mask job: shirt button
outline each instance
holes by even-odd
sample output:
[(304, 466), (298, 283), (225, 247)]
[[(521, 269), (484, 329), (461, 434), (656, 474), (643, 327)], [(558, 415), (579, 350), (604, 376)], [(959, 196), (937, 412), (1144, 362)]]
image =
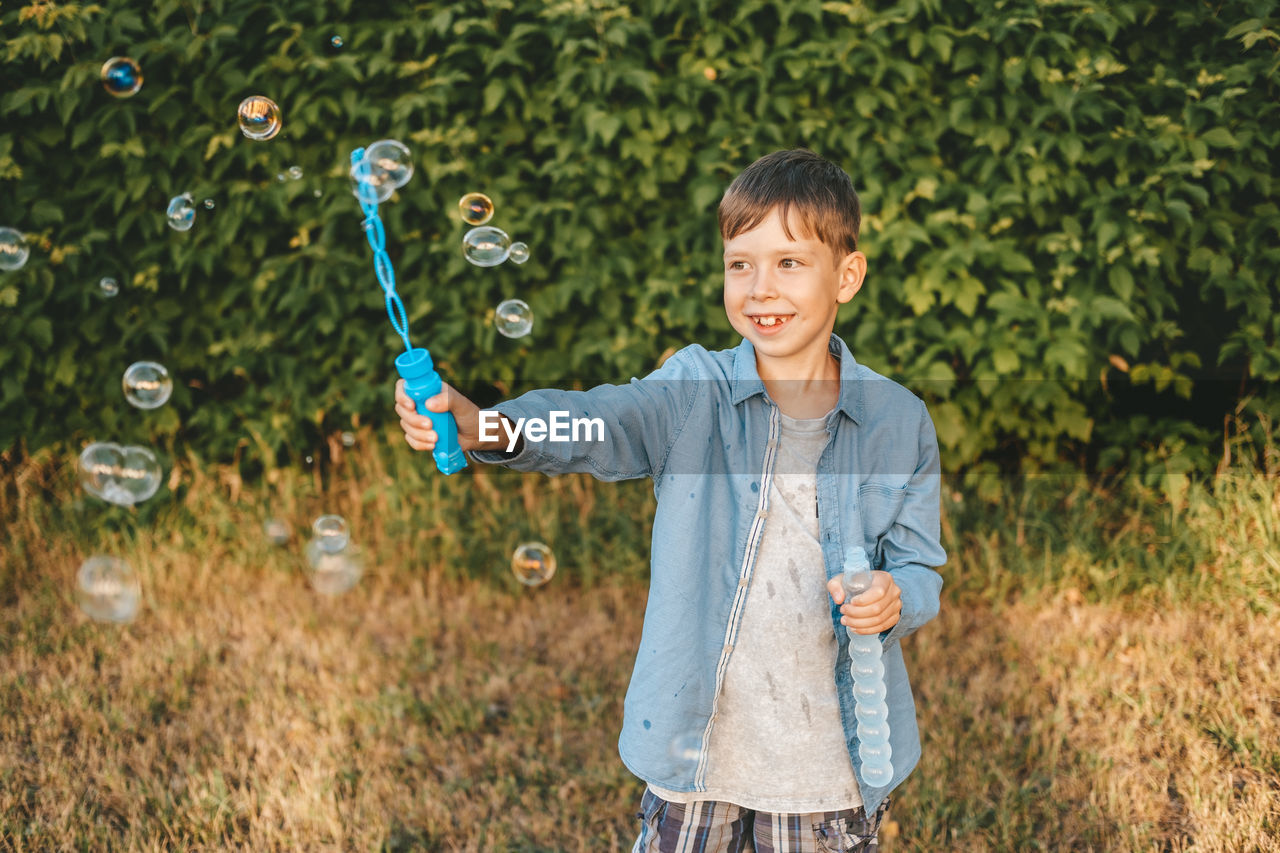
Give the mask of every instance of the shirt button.
[(748, 582), (746, 578), (741, 578), (738, 585), (740, 587), (746, 587)]
[(732, 652), (733, 648), (733, 644), (726, 644), (724, 647), (724, 652), (727, 653)]
[(768, 515), (767, 511), (759, 511), (757, 514), (757, 519), (762, 520), (767, 519)]

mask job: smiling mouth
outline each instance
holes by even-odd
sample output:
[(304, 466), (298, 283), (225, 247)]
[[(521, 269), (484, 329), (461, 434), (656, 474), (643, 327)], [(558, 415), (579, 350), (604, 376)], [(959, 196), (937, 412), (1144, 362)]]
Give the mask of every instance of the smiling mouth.
[(777, 328), (783, 325), (789, 321), (793, 315), (755, 315), (750, 318), (755, 325), (766, 328)]

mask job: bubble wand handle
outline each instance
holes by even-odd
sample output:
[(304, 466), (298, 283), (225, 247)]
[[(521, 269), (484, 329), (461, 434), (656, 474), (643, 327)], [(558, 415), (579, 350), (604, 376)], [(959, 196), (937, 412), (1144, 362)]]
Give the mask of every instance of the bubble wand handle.
[(468, 466), (466, 458), (458, 443), (456, 422), (450, 412), (432, 412), (425, 407), (426, 399), (440, 392), (443, 385), (427, 349), (413, 347), (409, 339), (407, 315), (403, 303), (395, 289), (394, 269), (385, 248), (385, 231), (377, 210), (378, 196), (370, 177), (370, 169), (362, 148), (356, 148), (351, 155), (352, 171), (358, 200), (365, 215), (364, 229), (374, 255), (375, 273), (384, 292), (387, 312), (393, 327), (404, 343), (406, 350), (395, 359), (395, 367), (405, 382), (405, 392), (415, 403), (416, 411), (430, 419), (438, 438), (432, 456), (441, 474), (450, 475)]
[[(891, 782), (893, 774), (890, 733), (880, 638), (875, 635), (861, 635), (846, 626), (849, 642), (850, 672), (852, 678), (857, 724), (858, 755), (861, 763), (860, 774), (864, 783), (873, 787), (885, 787)], [(871, 588), (873, 581), (869, 559), (861, 546), (851, 546), (846, 552), (841, 582), (846, 601)]]

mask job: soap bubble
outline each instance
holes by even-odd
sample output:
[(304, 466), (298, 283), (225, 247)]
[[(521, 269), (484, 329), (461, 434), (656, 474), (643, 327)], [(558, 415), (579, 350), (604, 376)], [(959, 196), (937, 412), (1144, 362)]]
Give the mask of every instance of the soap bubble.
[(100, 76), (104, 87), (109, 94), (119, 98), (129, 97), (138, 92), (143, 84), (143, 77), (138, 63), (129, 57), (117, 57), (109, 58), (102, 66)]
[(281, 110), (273, 101), (265, 96), (256, 95), (243, 99), (238, 109), (238, 123), (243, 134), (250, 139), (263, 141), (272, 139), (280, 130), (282, 126)]
[(520, 582), (529, 586), (540, 586), (551, 579), (556, 569), (555, 556), (549, 547), (539, 542), (526, 542), (517, 546), (512, 557), (512, 571)]
[(314, 536), (313, 540), (319, 549), (325, 553), (332, 554), (342, 551), (349, 543), (349, 529), (346, 521), (342, 516), (334, 514), (326, 514), (315, 519), (312, 526)]
[(300, 166), (295, 165), (288, 167), (287, 173), (290, 179), (295, 180), (300, 180), (304, 174), (302, 169)]
[(481, 226), (468, 230), (463, 238), (463, 251), (467, 260), (476, 266), (491, 267), (500, 264), (508, 258), (510, 247), (510, 238), (503, 230), (491, 226)]
[(99, 291), (104, 297), (109, 298), (116, 296), (119, 291), (119, 286), (117, 280), (111, 277), (102, 277), (99, 282)]
[(166, 368), (161, 364), (151, 361), (140, 361), (129, 366), (123, 375), (122, 384), (126, 398), (130, 404), (140, 409), (154, 409), (166, 403), (171, 394), (173, 386), (172, 380)]
[(370, 163), (373, 173), (392, 183), (397, 188), (406, 185), (412, 176), (414, 168), (410, 151), (407, 146), (397, 140), (385, 139), (372, 143), (366, 150), (364, 156)]
[(188, 231), (193, 226), (196, 212), (194, 206), (192, 197), (188, 192), (172, 198), (169, 203), (166, 214), (168, 225), (176, 231)]
[(19, 269), (24, 266), (29, 256), (29, 249), (22, 234), (13, 228), (5, 227), (0, 227), (0, 270), (10, 271)]
[(203, 205), (206, 209), (211, 210), (215, 208), (215, 200), (211, 198), (207, 198), (203, 200)]
[(279, 546), (285, 545), (289, 540), (291, 536), (291, 529), (288, 523), (282, 519), (278, 518), (270, 518), (264, 524), (264, 532), (268, 540), (272, 545)]
[(342, 37), (338, 35), (334, 35), (330, 40), (331, 46), (335, 48), (340, 48), (344, 46), (344, 41)]
[(414, 171), (408, 147), (395, 140), (378, 140), (366, 149), (362, 158), (351, 166), (350, 173), (352, 190), (360, 202), (368, 204), (385, 202), (395, 190), (408, 182)]
[(499, 333), (510, 338), (518, 338), (527, 335), (531, 332), (533, 321), (532, 311), (526, 303), (518, 299), (508, 299), (500, 303), (495, 310), (495, 324)]
[(474, 226), (482, 225), (489, 221), (494, 212), (494, 204), (487, 195), (477, 192), (472, 192), (464, 195), (459, 202), (459, 206), (462, 218), (467, 224)]
[(85, 560), (77, 571), (77, 603), (83, 612), (96, 621), (122, 623), (131, 622), (136, 615), (140, 600), (140, 584), (134, 571), (128, 563), (114, 557), (95, 555)]
[(161, 478), (161, 469), (155, 454), (150, 449), (137, 446), (122, 446), (107, 442), (90, 444), (79, 456), (79, 474), (82, 485), (89, 493), (115, 504), (129, 506), (148, 499), (158, 490)]
[(350, 431), (345, 431), (340, 434), (340, 439), (343, 446), (349, 448), (354, 446), (356, 442), (356, 438), (354, 433)]
[(284, 172), (279, 172), (276, 176), (276, 180), (281, 183), (285, 182), (286, 176)]
[(530, 255), (529, 248), (525, 242), (516, 242), (511, 244), (509, 252), (509, 258), (513, 263), (522, 264), (528, 260)]
[(312, 586), (317, 592), (327, 595), (337, 595), (351, 589), (363, 574), (363, 556), (358, 546), (349, 546), (336, 553), (328, 553), (318, 549), (308, 549), (308, 578)]

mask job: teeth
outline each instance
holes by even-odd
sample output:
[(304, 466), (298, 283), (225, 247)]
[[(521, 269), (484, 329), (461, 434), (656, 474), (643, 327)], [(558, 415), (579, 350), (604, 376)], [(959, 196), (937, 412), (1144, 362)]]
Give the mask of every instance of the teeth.
[(758, 316), (753, 319), (758, 324), (764, 326), (772, 326), (786, 322), (784, 317), (770, 316), (762, 317)]

